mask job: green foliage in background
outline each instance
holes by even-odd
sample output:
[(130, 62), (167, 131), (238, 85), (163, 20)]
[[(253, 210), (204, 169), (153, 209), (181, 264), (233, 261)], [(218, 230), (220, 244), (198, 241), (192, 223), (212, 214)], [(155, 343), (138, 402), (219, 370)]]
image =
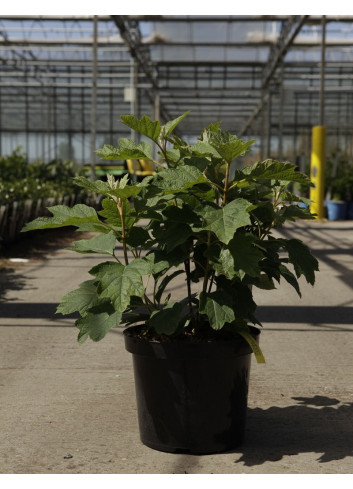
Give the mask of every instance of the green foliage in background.
[(353, 198), (353, 166), (350, 161), (347, 154), (339, 150), (340, 149), (336, 147), (331, 149), (326, 159), (325, 176), (325, 180), (326, 198), (333, 200), (351, 201)]
[(73, 177), (80, 175), (82, 172), (81, 168), (72, 161), (54, 160), (48, 163), (44, 163), (40, 161), (29, 164), (26, 154), (22, 153), (20, 148), (16, 148), (10, 156), (0, 156), (0, 205), (28, 199), (37, 200), (41, 198), (56, 197), (65, 195), (78, 194), (77, 186), (73, 182)]

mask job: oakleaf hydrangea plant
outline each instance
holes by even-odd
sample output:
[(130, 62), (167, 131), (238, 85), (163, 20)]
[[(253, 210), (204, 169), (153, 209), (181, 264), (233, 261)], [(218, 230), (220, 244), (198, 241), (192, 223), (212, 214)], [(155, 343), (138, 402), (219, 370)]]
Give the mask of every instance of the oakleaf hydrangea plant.
[[(311, 186), (308, 176), (298, 171), (294, 164), (267, 159), (231, 172), (232, 161), (248, 153), (254, 141), (245, 141), (222, 129), (220, 123), (211, 124), (203, 130), (196, 144), (191, 145), (172, 132), (187, 113), (164, 125), (145, 116), (139, 119), (132, 115), (121, 115), (122, 122), (152, 142), (143, 141), (138, 144), (127, 138), (122, 138), (117, 147), (108, 144), (96, 152), (105, 160), (146, 159), (155, 161), (156, 174), (135, 182), (127, 175), (117, 181), (110, 175), (106, 181), (92, 181), (82, 176), (74, 177), (76, 185), (102, 196), (101, 210), (81, 204), (70, 207), (59, 205), (48, 208), (53, 216), (38, 218), (26, 225), (24, 231), (75, 225), (79, 231), (94, 232), (93, 238), (76, 241), (71, 249), (78, 253), (97, 253), (107, 255), (107, 259), (89, 270), (91, 278), (64, 296), (56, 312), (63, 314), (80, 313), (75, 325), (79, 328), (78, 340), (81, 344), (88, 336), (94, 341), (100, 341), (112, 327), (140, 324), (139, 335), (170, 342), (175, 338), (209, 340), (230, 338), (240, 334), (252, 347), (259, 362), (264, 361), (262, 353), (251, 333), (250, 326), (260, 326), (252, 293), (254, 287), (269, 290), (282, 280), (287, 281), (300, 296), (299, 279), (302, 275), (309, 284), (314, 284), (318, 263), (302, 240), (275, 237), (271, 231), (289, 221), (315, 218), (304, 205), (310, 202), (291, 192), (292, 183)], [(184, 276), (184, 297), (177, 301), (167, 289), (178, 275)], [(158, 161), (153, 160), (152, 144), (158, 145)]]

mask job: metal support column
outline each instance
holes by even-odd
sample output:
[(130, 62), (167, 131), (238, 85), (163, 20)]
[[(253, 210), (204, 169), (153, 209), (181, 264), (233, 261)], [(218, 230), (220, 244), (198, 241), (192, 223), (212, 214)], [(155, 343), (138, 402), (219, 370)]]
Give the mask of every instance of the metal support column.
[[(160, 120), (160, 97), (158, 92), (156, 90), (154, 93), (154, 120)], [(153, 146), (153, 157), (156, 161), (157, 157), (157, 146), (155, 143)]]
[(265, 105), (262, 105), (261, 122), (261, 128), (260, 147), (260, 160), (264, 160), (264, 156), (265, 150), (264, 145), (265, 147)]
[[(29, 101), (28, 94), (29, 86), (25, 87), (25, 126), (26, 152), (27, 158), (29, 158)], [(27, 69), (25, 72), (25, 82), (29, 81), (28, 80)]]
[(325, 16), (322, 16), (322, 31), (321, 54), (320, 90), (319, 107), (319, 117), (320, 125), (313, 127), (312, 138), (311, 171), (311, 179), (315, 186), (316, 187), (310, 189), (310, 198), (313, 202), (311, 205), (311, 211), (317, 214), (317, 219), (324, 219), (324, 191), (325, 181), (324, 177), (326, 157), (326, 127), (324, 126), (325, 120), (324, 90), (325, 78), (325, 49), (326, 21)]
[[(130, 80), (131, 102), (131, 114), (138, 117), (138, 89), (137, 85), (138, 81), (138, 66), (136, 61), (132, 58), (131, 63)], [(137, 145), (139, 140), (139, 136), (137, 132), (131, 129), (131, 138)], [(136, 172), (137, 168), (136, 167), (136, 160), (133, 160), (133, 181), (137, 181)]]
[(283, 139), (284, 121), (283, 116), (284, 116), (283, 112), (284, 96), (284, 85), (283, 87), (284, 71), (283, 65), (282, 63), (280, 76), (279, 105), (279, 123), (278, 146), (278, 157), (279, 161), (283, 161)]
[[(71, 87), (69, 86), (71, 83), (71, 78), (69, 78), (70, 81), (68, 85), (68, 89), (67, 93), (68, 97), (68, 122), (67, 126), (68, 130), (68, 149), (67, 156), (68, 154), (68, 159), (72, 160), (73, 156), (72, 151), (72, 116), (71, 95)], [(68, 73), (70, 76), (71, 70), (70, 65), (68, 68)]]
[[(114, 110), (113, 93), (113, 89), (111, 86), (109, 89), (109, 128), (111, 144), (114, 144), (113, 140), (114, 138), (113, 124), (114, 120)], [(110, 76), (111, 74), (110, 81), (110, 85), (114, 84), (113, 83), (113, 77), (112, 75), (113, 71), (111, 67), (110, 72)]]
[(96, 148), (96, 126), (97, 104), (97, 33), (98, 17), (96, 14), (93, 19), (93, 33), (92, 66), (92, 89), (91, 112), (91, 136), (90, 140), (91, 164), (91, 179), (95, 180), (96, 176), (95, 171), (95, 166), (96, 156), (95, 152)]
[(1, 86), (0, 89), (0, 156), (2, 156), (2, 99)]
[(321, 126), (325, 126), (325, 110), (324, 98), (325, 76), (325, 48), (326, 40), (325, 42), (326, 36), (326, 20), (325, 16), (322, 16), (322, 30), (321, 53), (321, 60), (320, 83), (320, 104), (319, 123)]
[(84, 79), (83, 74), (84, 76), (84, 69), (82, 66), (81, 70), (82, 78), (82, 85), (80, 94), (81, 110), (81, 132), (82, 136), (81, 149), (81, 158), (82, 164), (85, 164), (85, 112), (85, 100), (83, 84), (85, 80)]
[(267, 118), (267, 145), (266, 143), (267, 151), (266, 158), (271, 158), (271, 126), (272, 106), (272, 95), (270, 89), (268, 91)]
[(51, 159), (51, 92), (50, 87), (48, 87), (47, 92), (47, 147), (48, 157), (47, 155), (48, 163)]
[(54, 83), (53, 90), (53, 122), (54, 142), (54, 158), (57, 159), (58, 157), (58, 152), (57, 133), (57, 127), (58, 129), (57, 120), (57, 88), (55, 84)]

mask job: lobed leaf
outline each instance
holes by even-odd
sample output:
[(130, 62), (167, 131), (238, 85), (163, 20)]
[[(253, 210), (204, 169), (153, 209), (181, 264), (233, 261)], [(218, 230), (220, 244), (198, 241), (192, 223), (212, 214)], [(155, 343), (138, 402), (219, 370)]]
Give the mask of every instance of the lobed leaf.
[(126, 199), (137, 195), (141, 192), (142, 188), (141, 186), (131, 184), (126, 186), (126, 181), (123, 180), (122, 188), (111, 188), (109, 184), (100, 180), (92, 181), (82, 176), (74, 177), (74, 183), (79, 186), (89, 190), (93, 192), (101, 194), (109, 197), (113, 196), (117, 198)]
[(100, 149), (96, 151), (96, 154), (100, 155), (102, 160), (115, 160), (138, 159), (152, 159), (152, 148), (150, 144), (143, 140), (138, 146), (131, 138), (121, 138), (119, 142), (119, 146), (115, 147), (111, 145), (105, 145)]
[(308, 247), (301, 241), (297, 239), (292, 239), (288, 240), (281, 240), (285, 249), (287, 250), (290, 263), (294, 265), (295, 272), (298, 278), (302, 275), (307, 279), (305, 280), (313, 286), (315, 282), (315, 271), (319, 270), (318, 262), (316, 258), (312, 255)]
[(26, 224), (20, 232), (25, 232), (38, 229), (42, 229), (55, 228), (69, 226), (75, 226), (79, 227), (83, 224), (90, 223), (96, 223), (100, 224), (100, 221), (95, 210), (95, 209), (84, 204), (77, 204), (71, 208), (63, 205), (58, 205), (47, 208), (52, 213), (53, 217), (40, 217)]
[(56, 313), (60, 313), (64, 315), (70, 314), (74, 312), (78, 312), (82, 315), (84, 315), (88, 309), (98, 304), (99, 300), (97, 290), (97, 285), (96, 280), (88, 280), (80, 284), (78, 289), (76, 289), (68, 293), (62, 298), (60, 303), (56, 310)]
[(94, 341), (97, 342), (104, 338), (110, 329), (119, 325), (122, 317), (122, 313), (114, 310), (114, 309), (110, 303), (105, 303), (98, 305), (91, 308), (84, 317), (76, 321), (76, 325), (80, 330), (78, 337), (78, 341), (82, 344), (86, 340), (88, 336)]
[(108, 298), (111, 300), (115, 310), (122, 312), (126, 309), (130, 302), (130, 296), (143, 297), (145, 291), (142, 276), (152, 273), (152, 267), (150, 262), (145, 259), (135, 259), (130, 264), (125, 266), (119, 263), (111, 262), (106, 262), (99, 264), (91, 269), (89, 273), (94, 276), (99, 280), (98, 291), (100, 298)]
[(110, 231), (108, 234), (99, 234), (89, 239), (85, 239), (81, 240), (75, 242), (73, 247), (69, 248), (71, 250), (80, 253), (96, 253), (107, 254), (113, 256), (117, 238), (114, 232)]
[(252, 144), (253, 144), (254, 140), (252, 140), (245, 142), (239, 139), (237, 139), (232, 141), (220, 143), (212, 142), (219, 155), (228, 163), (230, 163), (236, 158), (245, 154), (249, 149)]
[(221, 329), (225, 323), (230, 323), (235, 320), (235, 316), (233, 308), (233, 303), (231, 299), (227, 295), (224, 291), (218, 290), (211, 293), (201, 292), (200, 295), (199, 310), (201, 314), (206, 314), (210, 322), (211, 327), (216, 330)]
[(250, 234), (236, 234), (229, 243), (228, 246), (223, 249), (220, 254), (219, 260), (222, 266), (223, 272), (228, 278), (232, 278), (237, 274), (242, 280), (246, 274), (252, 277), (258, 277), (261, 271), (259, 265), (259, 263), (264, 257), (263, 253), (257, 248), (253, 244), (255, 240), (254, 236)]
[(179, 327), (181, 320), (182, 308), (182, 304), (178, 303), (168, 303), (163, 309), (156, 311), (152, 313), (149, 321), (149, 325), (159, 334), (171, 335), (175, 333)]
[(253, 205), (248, 201), (239, 197), (227, 204), (222, 208), (210, 204), (206, 204), (203, 209), (196, 211), (204, 220), (202, 227), (202, 229), (214, 232), (220, 241), (226, 244), (228, 244), (233, 237), (236, 230), (241, 227), (251, 224), (250, 216), (248, 210)]
[(192, 187), (197, 184), (206, 182), (206, 179), (202, 173), (199, 169), (193, 166), (182, 166), (175, 169), (168, 169), (162, 170), (157, 174), (162, 179), (156, 183), (158, 187), (165, 190), (165, 193), (172, 193), (181, 192), (186, 190)]
[(287, 182), (297, 182), (306, 185), (311, 185), (310, 178), (305, 174), (297, 171), (297, 166), (289, 162), (280, 162), (276, 160), (268, 159), (263, 161), (257, 162), (242, 169), (235, 172), (234, 182), (239, 181), (244, 179), (249, 180), (275, 180)]
[(123, 265), (119, 263), (111, 262), (104, 262), (90, 269), (89, 273), (94, 276), (99, 280), (98, 291), (100, 298), (110, 298), (116, 311), (123, 312), (129, 304), (131, 296), (143, 297), (144, 293), (144, 288), (141, 274), (133, 267)]
[(175, 128), (190, 112), (191, 111), (188, 111), (183, 114), (175, 119), (168, 122), (161, 128), (161, 135), (163, 138), (168, 137)]
[(139, 119), (133, 115), (121, 115), (121, 119), (124, 124), (130, 128), (144, 135), (157, 143), (161, 130), (161, 126), (159, 121), (152, 121), (148, 116), (144, 115)]

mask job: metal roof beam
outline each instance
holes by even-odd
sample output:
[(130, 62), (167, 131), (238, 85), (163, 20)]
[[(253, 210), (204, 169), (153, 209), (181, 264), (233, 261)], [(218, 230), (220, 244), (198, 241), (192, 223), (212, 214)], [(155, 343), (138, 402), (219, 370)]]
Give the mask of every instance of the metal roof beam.
[[(18, 21), (34, 20), (37, 21), (87, 21), (92, 22), (95, 15), (1, 15), (0, 20), (5, 19), (5, 20)], [(98, 21), (111, 21), (111, 15), (98, 15)]]
[[(249, 22), (270, 22), (277, 21), (279, 22), (288, 20), (290, 16), (286, 15), (258, 15), (220, 16), (202, 16), (154, 15), (129, 15), (128, 18), (136, 21), (155, 22), (200, 22), (234, 22), (238, 23)], [(326, 16), (327, 22), (353, 22), (353, 16), (339, 16)], [(308, 21), (309, 24), (321, 24), (321, 16), (312, 15)]]
[[(276, 70), (282, 60), (306, 21), (310, 17), (306, 14), (301, 16), (291, 16), (287, 21), (283, 23), (276, 45), (274, 45), (269, 54), (269, 58), (263, 72), (262, 85), (263, 92), (266, 89)], [(262, 110), (264, 105), (268, 98), (268, 93), (264, 93), (253, 113), (243, 126), (240, 132), (240, 137), (250, 128), (253, 122)]]
[[(138, 22), (129, 21), (128, 16), (121, 16), (111, 15), (112, 18), (119, 30), (121, 36), (128, 47), (133, 58), (136, 60), (139, 67), (145, 74), (148, 80), (151, 84), (154, 91), (158, 93), (158, 82), (156, 70), (151, 67), (151, 62), (149, 52), (145, 47), (141, 45), (141, 34), (139, 29)], [(160, 104), (159, 109), (161, 117), (166, 121), (170, 120), (171, 118), (168, 113), (163, 104)], [(154, 95), (150, 92), (148, 92), (152, 104), (154, 104)]]

